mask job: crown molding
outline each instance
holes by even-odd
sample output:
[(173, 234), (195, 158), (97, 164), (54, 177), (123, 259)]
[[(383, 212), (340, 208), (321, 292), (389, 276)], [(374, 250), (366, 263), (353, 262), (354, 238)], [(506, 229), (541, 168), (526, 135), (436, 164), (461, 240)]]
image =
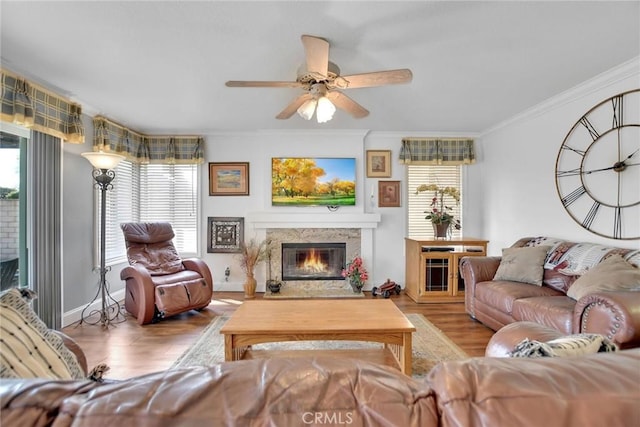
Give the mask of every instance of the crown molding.
[(434, 130), (424, 131), (416, 130), (418, 131), (371, 131), (367, 136), (368, 138), (372, 137), (391, 138), (397, 138), (400, 140), (404, 138), (414, 137), (421, 138), (475, 138), (481, 135), (477, 132), (468, 132), (462, 131), (450, 132), (432, 131)]
[(331, 136), (349, 136), (353, 137), (364, 138), (370, 131), (366, 129), (358, 129), (354, 130), (350, 129), (329, 129), (317, 130), (313, 129), (309, 130), (299, 129), (262, 129), (264, 130), (241, 131), (233, 131), (229, 130), (204, 132), (207, 136), (216, 137), (236, 137), (259, 136), (272, 136), (276, 135), (293, 136), (316, 136), (320, 137)]
[(556, 95), (520, 113), (479, 133), (481, 138), (485, 136), (517, 122), (533, 118), (561, 107), (602, 89), (618, 83), (636, 75), (638, 76), (637, 87), (640, 87), (640, 55), (596, 76), (582, 83)]

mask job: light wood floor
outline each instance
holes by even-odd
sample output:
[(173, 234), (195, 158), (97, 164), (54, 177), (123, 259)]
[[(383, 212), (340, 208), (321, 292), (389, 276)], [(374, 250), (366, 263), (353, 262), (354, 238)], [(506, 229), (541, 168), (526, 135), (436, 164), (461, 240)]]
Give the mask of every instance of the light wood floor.
[[(112, 379), (122, 379), (167, 369), (197, 338), (214, 317), (233, 312), (243, 301), (243, 294), (239, 292), (214, 292), (214, 298), (208, 308), (200, 312), (192, 311), (178, 315), (155, 324), (140, 326), (132, 316), (126, 314), (126, 321), (105, 329), (98, 325), (74, 324), (62, 329), (65, 333), (75, 339), (85, 352), (89, 368), (101, 363), (106, 363), (111, 369), (106, 376)], [(465, 313), (463, 303), (417, 304), (404, 294), (390, 297), (404, 313), (415, 313), (422, 314), (459, 346), (470, 356), (483, 356), (486, 345), (493, 334), (492, 330), (473, 320)]]

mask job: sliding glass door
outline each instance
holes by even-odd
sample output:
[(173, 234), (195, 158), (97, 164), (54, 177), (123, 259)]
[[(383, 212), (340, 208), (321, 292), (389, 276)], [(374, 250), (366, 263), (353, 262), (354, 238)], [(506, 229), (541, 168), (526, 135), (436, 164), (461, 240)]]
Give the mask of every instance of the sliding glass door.
[(0, 133), (0, 289), (4, 290), (16, 286), (27, 287), (28, 280), (26, 232), (26, 217), (27, 213), (26, 198), (27, 157), (26, 152), (29, 132), (20, 128), (8, 127), (3, 123), (3, 129)]

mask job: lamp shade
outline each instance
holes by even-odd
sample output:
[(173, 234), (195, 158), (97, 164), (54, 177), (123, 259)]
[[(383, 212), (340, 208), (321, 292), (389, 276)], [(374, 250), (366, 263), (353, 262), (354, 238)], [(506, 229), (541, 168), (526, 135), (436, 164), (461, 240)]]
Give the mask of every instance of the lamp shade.
[(323, 96), (318, 99), (316, 113), (317, 123), (324, 123), (331, 120), (336, 110), (336, 108), (331, 101), (327, 98)]
[(314, 99), (310, 99), (303, 103), (297, 110), (298, 114), (306, 120), (310, 120), (312, 117), (315, 111), (316, 107), (316, 100)]
[(121, 155), (112, 153), (107, 153), (100, 151), (98, 152), (91, 152), (81, 153), (81, 155), (89, 161), (95, 169), (113, 169), (126, 157)]

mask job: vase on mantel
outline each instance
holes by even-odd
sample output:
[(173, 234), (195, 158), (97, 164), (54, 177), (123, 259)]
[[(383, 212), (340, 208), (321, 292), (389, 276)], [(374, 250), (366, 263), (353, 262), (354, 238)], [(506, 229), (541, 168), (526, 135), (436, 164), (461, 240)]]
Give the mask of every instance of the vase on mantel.
[(253, 275), (247, 275), (245, 282), (243, 285), (244, 291), (244, 298), (247, 299), (251, 299), (255, 298), (256, 289), (257, 285), (257, 281)]
[(432, 224), (434, 231), (434, 235), (436, 239), (445, 239), (448, 237), (448, 233), (450, 226), (450, 222), (442, 222), (440, 223), (432, 223)]

